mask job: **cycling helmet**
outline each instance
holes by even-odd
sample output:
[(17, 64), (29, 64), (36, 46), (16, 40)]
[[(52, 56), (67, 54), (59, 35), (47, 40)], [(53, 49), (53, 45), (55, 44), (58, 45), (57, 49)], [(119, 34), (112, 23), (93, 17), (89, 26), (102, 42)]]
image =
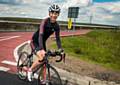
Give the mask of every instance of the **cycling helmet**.
[(54, 4), (49, 7), (49, 12), (55, 12), (60, 13), (60, 7), (58, 5)]

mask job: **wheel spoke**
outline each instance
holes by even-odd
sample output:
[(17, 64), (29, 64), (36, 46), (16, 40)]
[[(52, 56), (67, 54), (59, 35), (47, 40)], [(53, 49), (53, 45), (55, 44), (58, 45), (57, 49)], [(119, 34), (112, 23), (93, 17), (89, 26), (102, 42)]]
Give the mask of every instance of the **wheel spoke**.
[(49, 68), (47, 66), (46, 71), (46, 77), (45, 81), (43, 75), (43, 67), (41, 68), (38, 78), (38, 83), (41, 83), (43, 81), (43, 79), (45, 83), (47, 84), (45, 85), (62, 85), (62, 82), (58, 73), (55, 68), (54, 69), (51, 65)]
[(27, 71), (29, 59), (28, 58), (28, 53), (26, 52), (22, 52), (19, 57), (17, 65), (18, 75), (20, 79), (26, 79), (27, 75)]

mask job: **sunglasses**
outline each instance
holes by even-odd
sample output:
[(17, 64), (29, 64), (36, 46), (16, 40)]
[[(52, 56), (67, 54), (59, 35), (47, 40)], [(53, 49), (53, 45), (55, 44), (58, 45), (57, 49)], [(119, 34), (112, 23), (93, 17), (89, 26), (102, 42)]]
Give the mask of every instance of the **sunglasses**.
[(57, 11), (50, 11), (51, 13), (55, 13), (54, 12), (59, 14), (59, 12)]

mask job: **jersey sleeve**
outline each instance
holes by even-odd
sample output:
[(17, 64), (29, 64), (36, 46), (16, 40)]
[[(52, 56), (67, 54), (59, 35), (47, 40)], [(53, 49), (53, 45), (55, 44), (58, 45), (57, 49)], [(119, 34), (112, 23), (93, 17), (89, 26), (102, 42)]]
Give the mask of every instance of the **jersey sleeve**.
[(60, 28), (58, 24), (56, 31), (55, 29), (55, 34), (57, 46), (59, 49), (63, 47), (61, 45), (60, 32)]
[(44, 28), (46, 20), (46, 19), (42, 21), (39, 28), (39, 39), (38, 37), (39, 41), (38, 39), (39, 43), (39, 50), (40, 50), (44, 49), (43, 44), (43, 36)]

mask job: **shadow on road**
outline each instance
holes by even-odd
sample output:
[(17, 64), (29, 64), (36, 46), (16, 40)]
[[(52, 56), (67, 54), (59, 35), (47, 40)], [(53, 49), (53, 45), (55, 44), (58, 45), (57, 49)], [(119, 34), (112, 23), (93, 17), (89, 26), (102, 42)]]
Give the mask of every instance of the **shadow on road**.
[(21, 80), (20, 80), (16, 74), (7, 73), (7, 72), (0, 71), (0, 85), (37, 85), (37, 81), (29, 82)]
[[(20, 80), (16, 74), (8, 73), (9, 72), (0, 71), (0, 85), (37, 85), (37, 80), (35, 80), (31, 82), (26, 81), (22, 80)], [(68, 81), (64, 81), (64, 84), (62, 85), (68, 85)]]

